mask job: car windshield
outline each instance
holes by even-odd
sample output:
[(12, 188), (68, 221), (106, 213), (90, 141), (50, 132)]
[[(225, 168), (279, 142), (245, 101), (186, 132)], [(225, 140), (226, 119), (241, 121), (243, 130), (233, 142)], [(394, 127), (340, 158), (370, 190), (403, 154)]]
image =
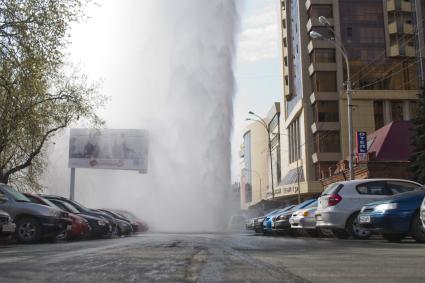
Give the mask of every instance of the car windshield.
[(62, 208), (61, 208), (54, 203), (47, 199), (42, 197), (40, 197), (47, 205), (51, 207), (61, 209), (62, 211)]
[(2, 188), (10, 194), (16, 202), (31, 202), (26, 196), (19, 192), (15, 189), (9, 186), (2, 186)]
[(80, 213), (74, 206), (66, 202), (58, 201), (58, 203), (59, 203), (69, 212), (76, 214)]
[(71, 205), (80, 211), (91, 211), (90, 209), (84, 206), (77, 202), (70, 200), (68, 200), (67, 203)]
[(310, 208), (317, 207), (318, 203), (318, 201), (316, 200), (314, 201), (310, 204), (303, 208)]

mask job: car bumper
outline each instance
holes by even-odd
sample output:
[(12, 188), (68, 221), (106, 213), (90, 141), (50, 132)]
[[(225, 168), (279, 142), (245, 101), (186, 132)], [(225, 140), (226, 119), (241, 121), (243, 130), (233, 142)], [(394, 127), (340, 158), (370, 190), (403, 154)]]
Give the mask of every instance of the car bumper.
[(63, 218), (51, 217), (45, 216), (47, 217), (40, 217), (40, 222), (42, 227), (43, 233), (46, 236), (59, 234), (71, 229), (72, 227), (72, 222), (71, 220), (67, 218)]
[(254, 228), (254, 224), (253, 223), (249, 223), (245, 225), (246, 230), (253, 230)]
[(313, 217), (292, 217), (290, 220), (291, 228), (296, 229), (315, 229), (316, 227), (316, 219)]
[[(358, 217), (359, 222), (361, 226), (369, 230), (377, 232), (386, 233), (408, 233), (410, 229), (410, 225), (411, 221), (414, 211), (404, 211), (395, 213), (394, 212), (386, 213), (360, 213)], [(361, 218), (368, 220), (368, 222), (362, 222)]]
[(331, 211), (325, 211), (323, 212), (316, 212), (315, 218), (316, 220), (316, 225), (317, 227), (330, 228), (339, 228), (343, 229), (345, 228), (345, 224), (348, 217), (348, 216), (347, 212)]
[(288, 231), (291, 229), (291, 223), (290, 225), (289, 220), (279, 220), (272, 223), (272, 227), (273, 231), (279, 232), (283, 232)]
[(100, 225), (92, 226), (91, 235), (97, 237), (108, 236), (112, 235), (112, 227), (108, 224), (106, 225)]
[(0, 224), (0, 235), (9, 235), (14, 233), (16, 228), (16, 225), (13, 223), (9, 223), (5, 224)]

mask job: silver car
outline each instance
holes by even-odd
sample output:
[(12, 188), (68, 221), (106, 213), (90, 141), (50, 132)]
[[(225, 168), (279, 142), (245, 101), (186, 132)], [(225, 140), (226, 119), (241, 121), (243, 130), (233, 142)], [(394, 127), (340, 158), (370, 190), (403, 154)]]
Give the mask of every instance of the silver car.
[(425, 230), (425, 197), (424, 199), (421, 206), (420, 215), (422, 222), (423, 227)]
[(316, 211), (316, 226), (322, 228), (330, 228), (337, 238), (345, 239), (351, 237), (359, 239), (366, 239), (370, 237), (371, 232), (361, 227), (357, 220), (357, 216), (363, 205), (396, 194), (418, 189), (421, 185), (415, 182), (399, 179), (363, 179), (334, 183), (327, 188), (318, 199), (318, 207)]
[(29, 243), (38, 242), (42, 237), (50, 239), (55, 239), (57, 235), (64, 233), (66, 230), (71, 228), (71, 221), (68, 217), (68, 213), (60, 210), (43, 205), (33, 203), (26, 197), (12, 187), (0, 183), (0, 209), (6, 211), (14, 220), (16, 224), (16, 230), (15, 234), (18, 241)]
[(311, 236), (316, 237), (320, 235), (320, 232), (317, 230), (316, 225), (316, 220), (315, 215), (317, 207), (317, 201), (311, 204), (305, 208), (293, 212), (292, 216), (290, 217), (289, 222), (291, 225), (291, 229), (303, 229)]

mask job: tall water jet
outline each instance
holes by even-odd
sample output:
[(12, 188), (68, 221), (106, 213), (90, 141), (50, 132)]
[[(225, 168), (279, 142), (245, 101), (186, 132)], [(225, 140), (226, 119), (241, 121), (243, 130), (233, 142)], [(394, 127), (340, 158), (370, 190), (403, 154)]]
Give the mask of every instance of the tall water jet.
[[(82, 53), (88, 67), (92, 66), (91, 73), (102, 77), (104, 81), (103, 92), (112, 98), (103, 115), (109, 128), (144, 128), (150, 131), (149, 171), (145, 176), (134, 172), (94, 170), (77, 170), (76, 199), (92, 207), (110, 207), (134, 210), (149, 222), (154, 229), (173, 231), (214, 231), (223, 227), (229, 197), (230, 183), (230, 137), (232, 125), (232, 103), (234, 90), (233, 63), (235, 48), (235, 37), (238, 23), (237, 2), (228, 0), (183, 0), (175, 1), (159, 0), (145, 1), (109, 1), (101, 8), (107, 14), (90, 20), (95, 22), (92, 28), (98, 27), (108, 31), (97, 33), (97, 37), (88, 42), (81, 42), (76, 44), (91, 46), (91, 52)], [(45, 184), (50, 193), (68, 195), (69, 174), (65, 159), (59, 156), (68, 151), (66, 133), (50, 149), (49, 169), (46, 173)], [(107, 11), (116, 18), (111, 24)], [(106, 52), (103, 58), (99, 53)]]

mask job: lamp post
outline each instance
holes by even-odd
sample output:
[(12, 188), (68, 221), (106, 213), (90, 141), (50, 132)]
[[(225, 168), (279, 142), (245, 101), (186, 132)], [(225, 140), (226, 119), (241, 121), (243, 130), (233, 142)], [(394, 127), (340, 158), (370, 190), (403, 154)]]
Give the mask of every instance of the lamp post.
[(254, 116), (258, 119), (246, 118), (247, 121), (252, 121), (260, 123), (265, 129), (267, 133), (268, 143), (268, 147), (270, 162), (271, 181), (272, 195), (272, 197), (273, 201), (275, 197), (274, 188), (274, 178), (272, 160), (271, 144), (270, 133), (270, 129), (267, 123), (259, 116), (253, 112), (249, 110), (248, 114)]
[[(346, 88), (347, 100), (348, 124), (348, 129), (349, 159), (349, 174), (350, 180), (354, 180), (353, 159), (353, 132), (352, 109), (352, 87), (350, 75), (350, 69), (349, 62), (346, 49), (341, 41), (335, 37), (331, 38), (326, 38), (321, 34), (312, 30), (309, 34), (312, 39), (317, 39), (326, 40), (332, 43), (336, 48), (342, 55), (344, 59), (346, 64), (347, 74)], [(334, 33), (330, 23), (324, 16), (319, 16), (319, 22), (326, 26), (330, 30)]]

